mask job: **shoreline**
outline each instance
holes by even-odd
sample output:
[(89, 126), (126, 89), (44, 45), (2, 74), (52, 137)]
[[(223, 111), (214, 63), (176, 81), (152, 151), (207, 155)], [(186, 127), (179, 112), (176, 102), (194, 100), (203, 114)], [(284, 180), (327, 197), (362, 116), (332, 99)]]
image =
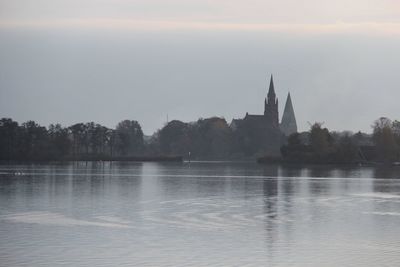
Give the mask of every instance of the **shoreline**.
[(131, 156), (129, 157), (89, 157), (67, 158), (54, 158), (48, 159), (50, 158), (36, 159), (1, 159), (0, 162), (30, 162), (34, 163), (39, 162), (182, 162), (184, 161), (182, 156)]
[(346, 162), (324, 161), (311, 161), (313, 160), (306, 161), (302, 161), (286, 160), (282, 158), (278, 158), (260, 157), (261, 158), (257, 158), (257, 163), (260, 164), (272, 164), (295, 165), (303, 165), (301, 166), (313, 165), (330, 166), (328, 165), (339, 166), (355, 166), (366, 167), (373, 166), (371, 167), (378, 166), (400, 166), (400, 162), (395, 161), (391, 162), (375, 161), (364, 161)]

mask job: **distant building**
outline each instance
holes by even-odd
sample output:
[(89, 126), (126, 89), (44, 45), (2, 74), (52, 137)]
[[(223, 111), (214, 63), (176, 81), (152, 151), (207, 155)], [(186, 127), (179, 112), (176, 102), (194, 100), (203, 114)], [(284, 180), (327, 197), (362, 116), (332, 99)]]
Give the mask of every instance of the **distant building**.
[(246, 114), (243, 119), (233, 119), (230, 126), (238, 137), (237, 141), (242, 150), (246, 152), (247, 155), (266, 155), (275, 156), (280, 154), (280, 148), (285, 136), (297, 132), (297, 126), (293, 107), (290, 94), (288, 94), (281, 125), (279, 121), (278, 100), (276, 96), (273, 79), (273, 76), (271, 75), (268, 93), (264, 101), (264, 114), (260, 115)]

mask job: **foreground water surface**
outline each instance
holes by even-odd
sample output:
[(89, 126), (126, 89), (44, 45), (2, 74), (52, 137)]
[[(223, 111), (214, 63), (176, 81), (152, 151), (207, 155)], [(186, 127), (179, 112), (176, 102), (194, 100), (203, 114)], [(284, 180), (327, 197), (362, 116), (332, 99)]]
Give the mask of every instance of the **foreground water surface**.
[(15, 165), (0, 165), (0, 266), (282, 266), (400, 266), (400, 168), (359, 168), (263, 166), (251, 163), (207, 162), (189, 163), (87, 163)]

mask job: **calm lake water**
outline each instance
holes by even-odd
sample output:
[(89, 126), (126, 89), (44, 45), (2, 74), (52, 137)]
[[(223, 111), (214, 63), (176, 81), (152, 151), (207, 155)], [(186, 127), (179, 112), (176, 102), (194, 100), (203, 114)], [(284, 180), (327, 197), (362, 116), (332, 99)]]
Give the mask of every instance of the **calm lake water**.
[(372, 168), (298, 167), (266, 166), (249, 163), (196, 163), (88, 163), (17, 165), (0, 165), (0, 266), (227, 266), (400, 266), (400, 168)]

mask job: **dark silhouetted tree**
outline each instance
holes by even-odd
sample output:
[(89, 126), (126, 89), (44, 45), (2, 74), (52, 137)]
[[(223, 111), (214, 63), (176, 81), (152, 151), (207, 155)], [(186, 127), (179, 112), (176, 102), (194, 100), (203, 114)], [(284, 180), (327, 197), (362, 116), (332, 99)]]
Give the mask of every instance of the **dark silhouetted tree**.
[(338, 143), (336, 145), (335, 150), (336, 162), (351, 163), (355, 162), (360, 161), (359, 153), (359, 149), (353, 137), (350, 133), (345, 133), (343, 136), (339, 137)]
[(333, 141), (332, 137), (327, 128), (322, 128), (322, 123), (315, 122), (312, 126), (311, 124), (310, 137), (310, 142), (311, 146), (315, 153), (320, 155), (324, 155), (330, 152)]
[(64, 128), (59, 124), (51, 124), (48, 129), (48, 135), (50, 144), (49, 152), (51, 157), (56, 158), (62, 158), (68, 156), (70, 152), (71, 146), (71, 141), (69, 137), (69, 130), (68, 128)]
[(158, 137), (158, 141), (161, 152), (166, 155), (187, 155), (191, 148), (191, 140), (189, 126), (188, 124), (177, 120), (173, 120), (167, 124), (159, 131), (157, 135)]
[(191, 128), (193, 144), (192, 149), (192, 154), (199, 157), (206, 158), (225, 158), (229, 156), (231, 152), (232, 148), (232, 132), (225, 119), (223, 118), (213, 117), (211, 118), (198, 120)]
[(143, 137), (143, 133), (140, 125), (137, 121), (131, 120), (126, 120), (119, 122), (115, 130), (116, 136), (116, 147), (119, 153), (124, 156), (131, 155), (137, 155), (143, 152), (144, 144)]
[(20, 140), (22, 145), (21, 150), (23, 156), (21, 157), (28, 159), (40, 159), (45, 158), (49, 143), (48, 140), (47, 132), (46, 128), (39, 125), (33, 121), (29, 121), (22, 124), (20, 129), (21, 133)]
[(18, 144), (19, 141), (18, 136), (19, 128), (18, 123), (9, 118), (2, 118), (0, 121), (0, 159), (11, 159), (17, 156), (17, 152)]
[(72, 134), (73, 150), (74, 157), (75, 156), (77, 156), (81, 154), (81, 148), (84, 143), (85, 124), (83, 123), (78, 123), (69, 127), (70, 130)]
[(391, 120), (385, 117), (381, 117), (374, 122), (372, 126), (373, 130), (373, 139), (375, 144), (379, 159), (383, 161), (393, 161), (397, 159), (397, 145), (394, 134), (392, 128), (392, 124)]

